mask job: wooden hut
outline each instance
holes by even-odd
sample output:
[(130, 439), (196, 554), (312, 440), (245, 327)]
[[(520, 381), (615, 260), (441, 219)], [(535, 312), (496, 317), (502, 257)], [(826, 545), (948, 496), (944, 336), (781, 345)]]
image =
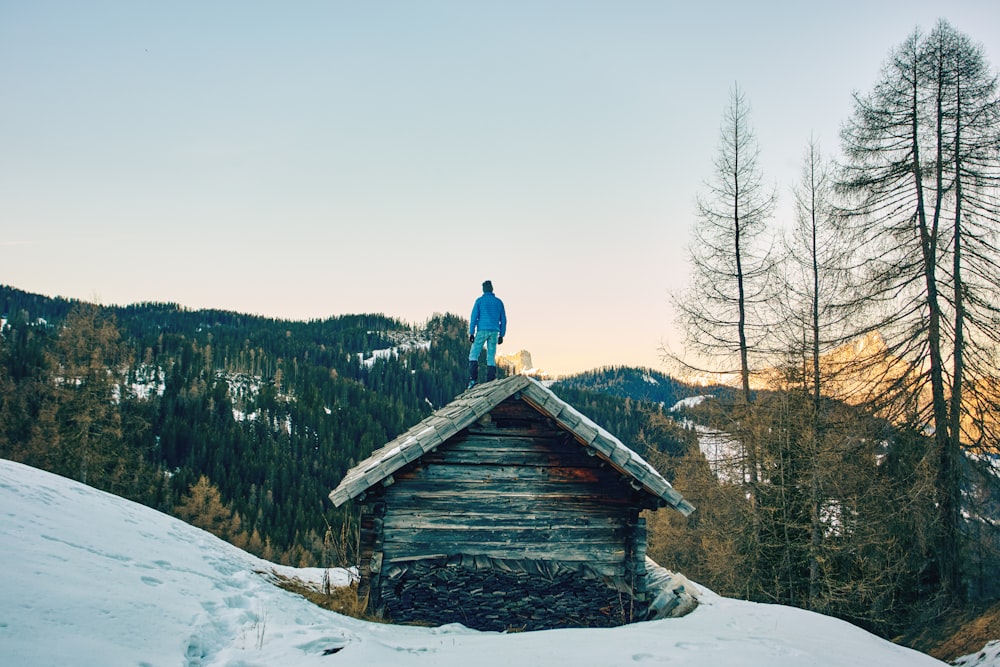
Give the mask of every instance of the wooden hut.
[(646, 530), (640, 511), (669, 506), (687, 515), (694, 509), (655, 469), (608, 432), (593, 423), (536, 380), (519, 375), (475, 386), (353, 467), (329, 497), (337, 507), (352, 499), (361, 503), (360, 594), (369, 596), (369, 608), (396, 622), (457, 623), (481, 630), (536, 629), (571, 626), (610, 626), (644, 618), (649, 603), (646, 587)]

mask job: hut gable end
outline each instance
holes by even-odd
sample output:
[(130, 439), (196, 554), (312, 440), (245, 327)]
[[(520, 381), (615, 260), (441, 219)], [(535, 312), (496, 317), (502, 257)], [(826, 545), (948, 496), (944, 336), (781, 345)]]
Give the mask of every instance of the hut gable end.
[(516, 420), (515, 416), (505, 416), (505, 412), (521, 410), (521, 417), (528, 422), (535, 418), (528, 415), (516, 404), (523, 402), (533, 407), (541, 416), (572, 436), (588, 454), (596, 455), (634, 481), (661, 506), (670, 506), (688, 516), (694, 509), (654, 468), (616, 438), (574, 409), (537, 381), (526, 376), (512, 376), (502, 380), (480, 384), (462, 394), (452, 402), (381, 448), (349, 471), (329, 497), (336, 507), (352, 499), (362, 497), (372, 488), (385, 483), (397, 470), (436, 449), (460, 431), (494, 420)]

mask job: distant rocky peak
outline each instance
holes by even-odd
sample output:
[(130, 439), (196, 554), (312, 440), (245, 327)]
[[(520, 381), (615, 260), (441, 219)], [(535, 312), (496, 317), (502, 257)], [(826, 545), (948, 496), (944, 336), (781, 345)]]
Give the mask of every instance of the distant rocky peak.
[(497, 355), (497, 363), (508, 369), (511, 374), (519, 374), (523, 372), (534, 368), (530, 352), (524, 349), (509, 355)]

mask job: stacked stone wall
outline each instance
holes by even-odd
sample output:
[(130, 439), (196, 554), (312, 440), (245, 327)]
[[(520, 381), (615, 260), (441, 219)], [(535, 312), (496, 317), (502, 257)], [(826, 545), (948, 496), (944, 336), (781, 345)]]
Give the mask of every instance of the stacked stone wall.
[(382, 613), (392, 622), (437, 625), (460, 623), (470, 628), (486, 631), (539, 630), (566, 627), (613, 627), (644, 617), (646, 608), (640, 609), (623, 582), (610, 581), (589, 571), (585, 565), (571, 565), (541, 561), (515, 561), (456, 556), (420, 560), (387, 566), (380, 583)]

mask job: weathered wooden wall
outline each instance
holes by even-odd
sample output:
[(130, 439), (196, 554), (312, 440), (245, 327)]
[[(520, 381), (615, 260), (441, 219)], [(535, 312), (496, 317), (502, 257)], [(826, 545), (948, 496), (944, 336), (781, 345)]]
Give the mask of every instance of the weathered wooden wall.
[[(645, 528), (639, 517), (641, 496), (615, 471), (551, 421), (514, 396), (471, 427), (393, 476), (392, 483), (366, 498), (366, 511), (362, 518), (364, 575), (374, 606), (397, 620), (420, 620), (434, 623), (457, 622), (483, 629), (501, 629), (514, 626), (555, 627), (559, 618), (575, 618), (578, 625), (618, 624), (631, 618), (634, 607), (644, 601), (622, 593), (621, 589), (644, 591)], [(554, 580), (550, 568), (532, 568), (531, 561), (559, 564), (559, 581)], [(533, 605), (550, 611), (541, 618), (536, 610), (526, 615), (523, 608)], [(507, 586), (523, 592), (505, 601)], [(499, 569), (489, 563), (505, 563)]]

